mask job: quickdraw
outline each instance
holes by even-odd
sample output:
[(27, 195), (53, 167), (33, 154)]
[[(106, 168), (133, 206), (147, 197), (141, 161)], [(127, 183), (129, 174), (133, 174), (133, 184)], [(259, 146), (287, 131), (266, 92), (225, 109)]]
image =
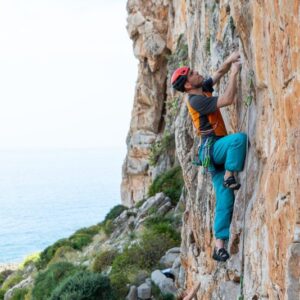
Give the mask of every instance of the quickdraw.
[(207, 137), (203, 145), (203, 157), (202, 164), (203, 168), (202, 173), (204, 174), (215, 171), (211, 155), (212, 153), (212, 149), (215, 139), (214, 141), (214, 137)]

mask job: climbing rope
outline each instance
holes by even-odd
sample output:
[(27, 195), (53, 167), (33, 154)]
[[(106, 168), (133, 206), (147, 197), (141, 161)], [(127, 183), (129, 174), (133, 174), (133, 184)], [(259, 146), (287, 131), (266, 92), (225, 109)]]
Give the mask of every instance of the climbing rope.
[(244, 300), (244, 268), (245, 260), (244, 255), (245, 241), (246, 211), (246, 201), (247, 193), (248, 187), (247, 189), (248, 175), (248, 159), (247, 159), (249, 147), (249, 108), (252, 102), (253, 96), (253, 79), (254, 73), (255, 72), (251, 71), (249, 73), (250, 77), (249, 82), (249, 87), (248, 94), (245, 101), (244, 102), (246, 106), (246, 111), (245, 111), (239, 131), (240, 131), (244, 123), (245, 117), (247, 115), (246, 129), (247, 133), (246, 146), (246, 165), (245, 182), (245, 186), (243, 204), (243, 220), (242, 247), (242, 252), (241, 250), (242, 257), (241, 266), (240, 287), (240, 295), (238, 299), (239, 300)]

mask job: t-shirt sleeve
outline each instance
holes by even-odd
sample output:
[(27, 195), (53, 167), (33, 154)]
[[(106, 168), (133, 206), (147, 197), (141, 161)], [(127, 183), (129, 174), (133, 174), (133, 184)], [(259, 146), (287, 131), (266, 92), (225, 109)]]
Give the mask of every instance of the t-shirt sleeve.
[(211, 92), (212, 93), (214, 91), (213, 86), (213, 81), (211, 77), (207, 78), (209, 79), (204, 80), (203, 84), (202, 85), (203, 91), (207, 92)]
[(200, 113), (202, 115), (204, 115), (212, 113), (216, 111), (217, 109), (217, 105), (218, 97), (207, 97), (200, 95), (194, 95), (189, 98), (190, 105), (193, 106), (191, 107)]

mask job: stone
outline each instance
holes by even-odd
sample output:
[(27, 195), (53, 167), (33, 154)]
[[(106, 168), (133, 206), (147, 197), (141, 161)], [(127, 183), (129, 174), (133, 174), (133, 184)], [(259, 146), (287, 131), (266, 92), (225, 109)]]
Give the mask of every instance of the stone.
[(165, 267), (168, 268), (172, 267), (172, 266), (174, 262), (178, 257), (180, 254), (180, 248), (176, 247), (177, 248), (173, 248), (167, 251), (165, 255), (160, 259), (160, 263)]
[(163, 205), (170, 200), (163, 194), (165, 193), (157, 193), (156, 195), (147, 199), (144, 204), (140, 207), (140, 211), (145, 212), (149, 210), (150, 208), (155, 207), (157, 208)]
[(175, 294), (177, 290), (172, 279), (168, 278), (159, 270), (155, 270), (155, 271), (151, 273), (151, 280), (158, 286), (162, 293), (168, 293)]
[(172, 206), (171, 202), (168, 202), (166, 203), (159, 208), (157, 212), (158, 215), (165, 215), (172, 207)]
[(151, 288), (148, 284), (144, 283), (140, 285), (137, 290), (138, 294), (138, 298), (141, 299), (150, 299), (151, 297)]
[(137, 294), (137, 290), (136, 286), (131, 286), (128, 294), (126, 297), (126, 300), (138, 300)]

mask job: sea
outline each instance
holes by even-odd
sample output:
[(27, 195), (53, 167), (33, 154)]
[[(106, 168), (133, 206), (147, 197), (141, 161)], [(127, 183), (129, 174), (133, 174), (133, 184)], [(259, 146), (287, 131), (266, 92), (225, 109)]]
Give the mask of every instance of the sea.
[(29, 255), (41, 251), (59, 239), (68, 237), (80, 228), (87, 227), (101, 222), (112, 207), (121, 203), (120, 193), (121, 175), (121, 170), (125, 152), (117, 149), (19, 149), (15, 150), (0, 150), (0, 264), (9, 263), (20, 263)]

